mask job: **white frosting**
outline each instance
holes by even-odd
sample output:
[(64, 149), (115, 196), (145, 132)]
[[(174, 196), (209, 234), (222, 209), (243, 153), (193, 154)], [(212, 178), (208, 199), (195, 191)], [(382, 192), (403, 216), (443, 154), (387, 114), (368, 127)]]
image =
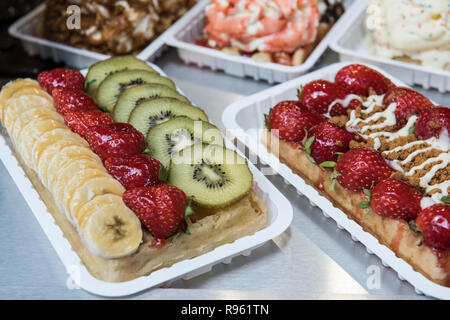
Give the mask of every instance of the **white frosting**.
[(363, 103), (363, 101), (360, 96), (359, 96), (355, 94), (349, 94), (343, 99), (337, 99), (332, 102), (329, 106), (327, 113), (326, 112), (325, 116), (330, 117), (330, 113), (333, 108), (336, 104), (340, 104), (346, 109), (348, 108), (352, 100), (356, 100), (355, 99)]
[(387, 58), (406, 56), (419, 61), (425, 66), (441, 69), (450, 62), (450, 27), (449, 6), (450, 4), (448, 0), (370, 0), (367, 12), (366, 27), (368, 31), (366, 43), (376, 55)]

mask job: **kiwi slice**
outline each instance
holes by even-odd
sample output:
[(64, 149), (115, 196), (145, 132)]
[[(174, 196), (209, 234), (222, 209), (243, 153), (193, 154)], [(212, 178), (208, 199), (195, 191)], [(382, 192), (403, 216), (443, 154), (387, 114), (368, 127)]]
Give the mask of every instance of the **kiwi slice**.
[(167, 86), (159, 84), (144, 84), (140, 85), (136, 85), (125, 89), (119, 97), (114, 107), (112, 114), (113, 117), (116, 122), (128, 122), (129, 117), (134, 108), (140, 103), (149, 100), (156, 98), (163, 97), (169, 97), (174, 98), (186, 103), (190, 103), (188, 99), (179, 93), (175, 90)]
[(164, 166), (168, 167), (172, 156), (181, 150), (195, 143), (213, 144), (223, 145), (223, 140), (222, 135), (219, 129), (208, 122), (197, 120), (193, 120), (184, 116), (180, 116), (169, 120), (163, 123), (153, 126), (148, 133), (147, 138), (148, 151), (147, 152), (150, 156), (160, 161)]
[(200, 144), (195, 144), (190, 147), (183, 149), (172, 157), (170, 166), (168, 182), (180, 188), (189, 196), (193, 196), (193, 201), (200, 206), (211, 207), (225, 207), (239, 200), (243, 197), (251, 190), (253, 182), (253, 176), (247, 165), (246, 160), (233, 151), (225, 148), (221, 146)]
[(133, 56), (115, 56), (117, 57), (112, 57), (94, 64), (89, 68), (85, 80), (85, 91), (91, 96), (95, 98), (95, 94), (97, 89), (103, 80), (108, 76), (114, 73), (119, 71), (130, 70), (146, 70), (150, 72), (156, 73), (156, 71), (149, 66), (145, 61), (138, 59)]
[(127, 88), (136, 85), (148, 83), (165, 85), (173, 89), (177, 88), (171, 79), (161, 76), (155, 73), (144, 70), (127, 70), (125, 71), (120, 71), (107, 76), (101, 83), (97, 89), (96, 94), (96, 98), (99, 105), (104, 111), (110, 112), (112, 111), (117, 100), (121, 93)]
[(208, 121), (208, 117), (202, 109), (193, 106), (184, 102), (182, 102), (174, 98), (169, 98), (163, 97), (146, 101), (139, 104), (134, 108), (129, 117), (128, 123), (134, 126), (138, 130), (146, 136), (151, 127), (179, 116), (185, 116), (195, 120), (199, 120)]

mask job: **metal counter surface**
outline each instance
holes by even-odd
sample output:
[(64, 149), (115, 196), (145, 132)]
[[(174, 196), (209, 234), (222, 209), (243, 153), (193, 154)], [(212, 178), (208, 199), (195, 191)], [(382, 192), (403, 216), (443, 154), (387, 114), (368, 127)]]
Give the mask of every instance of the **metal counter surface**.
[[(249, 257), (241, 256), (234, 258), (230, 264), (219, 264), (207, 273), (188, 280), (177, 280), (168, 288), (157, 288), (129, 297), (136, 299), (425, 299), (426, 297), (416, 294), (412, 286), (400, 280), (392, 269), (385, 267), (377, 257), (367, 253), (363, 245), (353, 241), (349, 233), (338, 228), (333, 220), (325, 218), (318, 208), (311, 206), (308, 199), (298, 195), (293, 187), (285, 183), (279, 175), (267, 177), (274, 183), (294, 206), (294, 219), (290, 228), (280, 236), (253, 251)], [(0, 299), (90, 299), (101, 298), (78, 289), (68, 289), (68, 276), (62, 264), (2, 163), (0, 164)], [(269, 87), (268, 83), (233, 77), (222, 73), (185, 65), (180, 61), (174, 49), (169, 49), (156, 62), (176, 83), (183, 92), (196, 104), (204, 108), (213, 123), (224, 129), (221, 119), (222, 112), (230, 103)], [(339, 61), (337, 55), (329, 50), (314, 69)], [(447, 95), (434, 91), (415, 88), (442, 105)]]

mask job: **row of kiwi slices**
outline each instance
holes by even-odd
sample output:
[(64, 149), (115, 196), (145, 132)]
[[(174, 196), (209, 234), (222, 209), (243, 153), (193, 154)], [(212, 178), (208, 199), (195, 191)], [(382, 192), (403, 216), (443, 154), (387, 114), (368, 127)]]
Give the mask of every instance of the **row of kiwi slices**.
[(104, 111), (113, 117), (116, 122), (126, 122), (131, 124), (147, 138), (146, 154), (159, 160), (168, 170), (168, 183), (179, 187), (199, 205), (209, 207), (225, 207), (240, 199), (248, 193), (252, 187), (253, 178), (246, 161), (235, 152), (225, 148), (223, 138), (219, 129), (208, 121), (208, 117), (202, 109), (192, 105), (188, 99), (178, 92), (172, 80), (159, 74), (145, 62), (132, 56), (118, 56), (96, 63), (89, 68), (85, 82), (85, 91), (93, 97)]

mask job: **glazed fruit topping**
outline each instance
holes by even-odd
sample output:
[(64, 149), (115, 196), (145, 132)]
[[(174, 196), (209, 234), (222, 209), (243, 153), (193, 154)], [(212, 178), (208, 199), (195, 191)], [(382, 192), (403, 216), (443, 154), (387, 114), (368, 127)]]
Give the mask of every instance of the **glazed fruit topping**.
[(370, 207), (373, 212), (384, 217), (408, 220), (415, 219), (419, 213), (421, 209), (420, 203), (423, 196), (422, 194), (407, 183), (396, 179), (386, 179), (377, 184), (370, 192)]
[(119, 181), (127, 190), (130, 189), (142, 187), (149, 187), (159, 183), (159, 175), (161, 167), (161, 163), (159, 161), (144, 154), (137, 154), (135, 155), (130, 155), (122, 157), (114, 157), (106, 159), (104, 163), (105, 167), (111, 175)]
[(187, 229), (186, 216), (193, 213), (188, 204), (188, 200), (184, 192), (180, 189), (174, 186), (166, 184), (159, 184), (151, 187), (137, 188), (126, 191), (123, 195), (123, 199), (125, 203), (139, 218), (142, 223), (150, 232), (156, 238), (167, 238), (179, 232), (185, 232)]
[(409, 88), (403, 87), (396, 87), (389, 90), (386, 94), (383, 100), (383, 105), (388, 106), (392, 103), (396, 103), (395, 113), (397, 125), (401, 127), (405, 125), (409, 116), (414, 115), (418, 115), (425, 110), (434, 107), (434, 104), (427, 98), (421, 94), (414, 90)]
[(266, 124), (271, 131), (277, 135), (282, 140), (300, 143), (305, 136), (305, 130), (307, 132), (316, 125), (326, 120), (327, 119), (316, 112), (305, 106), (298, 101), (284, 101), (279, 103), (274, 107), (270, 111), (266, 121)]
[(308, 83), (299, 92), (299, 101), (309, 107), (321, 114), (328, 114), (331, 116), (347, 115), (347, 109), (354, 109), (360, 105), (360, 101), (357, 99), (348, 100), (348, 105), (343, 105), (344, 103), (335, 100), (343, 100), (352, 93), (332, 82), (324, 80), (316, 80)]
[(97, 105), (95, 101), (89, 96), (83, 92), (76, 89), (58, 88), (52, 89), (52, 94), (55, 104), (56, 110), (64, 116), (67, 112), (78, 111), (84, 111), (93, 110), (97, 109)]
[(415, 223), (410, 223), (411, 229), (421, 233), (425, 245), (438, 249), (445, 250), (450, 250), (450, 205), (442, 203), (433, 205), (421, 211), (415, 221)]
[(52, 90), (56, 88), (64, 88), (73, 89), (77, 90), (82, 91), (84, 86), (84, 76), (77, 70), (71, 69), (57, 68), (52, 70), (43, 72), (38, 75), (38, 81), (42, 88), (43, 88), (50, 94), (52, 94)]
[(450, 132), (450, 108), (442, 106), (432, 108), (428, 109), (421, 113), (416, 123), (415, 128), (415, 133), (419, 138), (428, 139), (432, 137), (438, 138), (443, 130), (446, 129), (449, 134)]
[(111, 123), (113, 124), (96, 125), (87, 129), (85, 133), (85, 137), (93, 150), (98, 156), (104, 160), (111, 157), (120, 157), (128, 155), (140, 154), (144, 151), (146, 143), (144, 136), (131, 125), (124, 123)]
[(87, 129), (93, 126), (99, 125), (110, 124), (115, 121), (110, 117), (101, 111), (97, 109), (96, 110), (80, 111), (74, 111), (66, 113), (64, 117), (65, 122), (70, 129), (83, 137), (84, 137), (85, 133)]
[(391, 88), (395, 86), (389, 79), (377, 71), (366, 66), (358, 64), (353, 64), (344, 67), (339, 70), (335, 77), (335, 83), (352, 93), (363, 96), (369, 96), (371, 90), (374, 90), (378, 95), (386, 93)]
[(357, 191), (361, 191), (364, 189), (370, 189), (372, 186), (389, 177), (394, 171), (386, 162), (380, 153), (370, 148), (359, 147), (350, 150), (341, 156), (337, 162), (336, 169), (339, 173), (338, 182), (344, 187), (350, 190)]

